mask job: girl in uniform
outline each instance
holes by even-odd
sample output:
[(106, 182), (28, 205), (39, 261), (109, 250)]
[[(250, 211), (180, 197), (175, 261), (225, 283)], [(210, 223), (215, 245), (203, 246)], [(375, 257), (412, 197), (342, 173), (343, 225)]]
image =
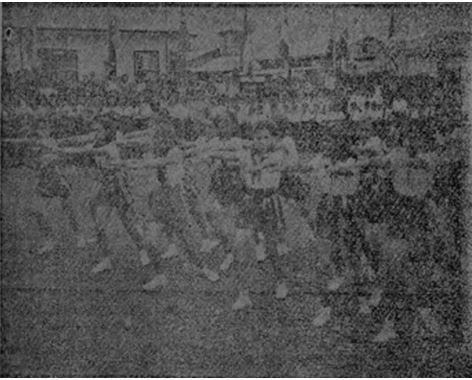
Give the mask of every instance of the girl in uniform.
[[(157, 169), (157, 176), (161, 187), (152, 191), (149, 195), (148, 201), (151, 214), (155, 221), (162, 224), (169, 243), (166, 251), (161, 257), (170, 258), (182, 252), (196, 269), (211, 281), (216, 281), (220, 278), (218, 274), (203, 263), (199, 254), (204, 248), (210, 250), (214, 248), (215, 244), (212, 240), (204, 244), (205, 230), (202, 225), (202, 221), (197, 218), (201, 216), (200, 211), (194, 208), (198, 202), (198, 190), (195, 184), (190, 165), (186, 161), (189, 152), (185, 144), (177, 145), (177, 137), (167, 136), (168, 141), (165, 149), (159, 152), (164, 156), (134, 163), (129, 161), (126, 166), (130, 168), (152, 167)], [(144, 286), (146, 290), (152, 290), (168, 282), (164, 274), (157, 274), (152, 280)]]
[[(47, 150), (46, 153), (40, 152), (38, 157), (33, 158), (34, 168), (38, 170), (38, 181), (35, 188), (35, 193), (39, 199), (30, 203), (31, 207), (28, 213), (35, 219), (42, 234), (41, 242), (37, 248), (37, 252), (41, 254), (54, 250), (56, 246), (56, 242), (53, 235), (53, 228), (47, 217), (51, 210), (54, 200), (60, 200), (60, 209), (66, 216), (73, 233), (76, 235), (79, 228), (75, 212), (73, 208), (71, 196), (71, 185), (67, 179), (63, 169), (61, 159), (54, 151), (57, 145), (57, 141), (47, 137), (48, 131), (42, 131), (44, 134), (41, 140), (34, 142), (40, 147)], [(16, 139), (7, 141), (13, 143), (21, 142), (23, 140)], [(26, 139), (23, 142), (32, 143)]]
[(114, 140), (115, 128), (105, 128), (99, 124), (95, 141), (87, 146), (78, 148), (59, 148), (58, 152), (76, 159), (75, 161), (87, 166), (92, 166), (95, 170), (95, 174), (98, 184), (98, 191), (89, 203), (90, 212), (95, 223), (96, 232), (98, 243), (104, 257), (92, 270), (92, 273), (98, 273), (112, 268), (111, 259), (112, 255), (106, 233), (111, 221), (113, 209), (117, 211), (118, 216), (125, 229), (140, 252), (141, 264), (146, 265), (150, 263), (135, 219), (136, 213), (128, 189), (127, 177), (118, 165), (120, 158), (118, 149)]
[[(261, 122), (256, 126), (253, 141), (250, 149), (239, 150), (233, 154), (228, 152), (223, 157), (237, 159), (239, 162), (241, 175), (244, 181), (246, 196), (246, 206), (242, 212), (243, 219), (252, 227), (256, 244), (256, 257), (258, 261), (264, 261), (267, 251), (277, 278), (276, 298), (282, 299), (287, 296), (288, 290), (279, 252), (279, 247), (282, 243), (281, 238), (285, 230), (285, 223), (283, 215), (283, 201), (279, 193), (279, 189), (282, 171), (295, 161), (292, 156), (292, 150), (276, 143), (270, 131), (274, 126), (269, 122)], [(238, 298), (233, 306), (235, 310), (250, 306), (249, 290), (246, 285), (240, 291)]]

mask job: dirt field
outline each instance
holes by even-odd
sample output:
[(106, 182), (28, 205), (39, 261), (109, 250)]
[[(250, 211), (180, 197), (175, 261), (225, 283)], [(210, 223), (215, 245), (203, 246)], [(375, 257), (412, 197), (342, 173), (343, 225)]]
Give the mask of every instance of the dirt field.
[[(220, 377), (300, 377), (429, 376), (442, 377), (471, 375), (468, 358), (460, 349), (454, 336), (415, 339), (400, 333), (400, 338), (383, 344), (371, 343), (372, 338), (379, 330), (382, 322), (373, 314), (364, 317), (358, 314), (357, 296), (347, 286), (329, 298), (333, 306), (333, 317), (325, 326), (316, 329), (312, 324), (317, 296), (325, 292), (325, 275), (319, 269), (319, 259), (325, 255), (324, 246), (316, 243), (297, 248), (287, 260), (287, 270), (291, 272), (290, 292), (287, 300), (279, 301), (273, 297), (274, 284), (270, 268), (266, 263), (258, 265), (252, 296), (254, 308), (234, 313), (230, 308), (237, 294), (234, 277), (238, 267), (233, 268), (216, 283), (212, 283), (185, 268), (183, 261), (177, 258), (167, 264), (165, 269), (170, 281), (168, 286), (160, 291), (147, 293), (141, 290), (142, 284), (150, 278), (149, 268), (142, 268), (135, 250), (117, 222), (115, 248), (117, 252), (113, 270), (96, 275), (89, 273), (98, 258), (95, 246), (78, 250), (63, 216), (57, 215), (55, 222), (59, 245), (53, 252), (38, 256), (32, 248), (38, 233), (37, 228), (24, 212), (31, 195), (31, 182), (27, 173), (16, 170), (2, 173), (2, 294), (2, 343), (1, 374), (5, 376), (61, 376)], [(210, 262), (214, 266), (225, 254), (219, 251)]]

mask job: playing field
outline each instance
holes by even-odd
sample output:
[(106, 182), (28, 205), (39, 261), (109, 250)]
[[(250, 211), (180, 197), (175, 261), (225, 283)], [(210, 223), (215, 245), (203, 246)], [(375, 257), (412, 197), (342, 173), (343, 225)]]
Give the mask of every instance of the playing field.
[[(322, 269), (327, 247), (326, 243), (301, 244), (304, 226), (294, 227), (295, 249), (286, 261), (291, 278), (289, 297), (282, 302), (273, 297), (274, 286), (270, 266), (264, 262), (256, 267), (252, 298), (253, 308), (234, 313), (230, 308), (238, 293), (235, 288), (236, 264), (216, 284), (198, 276), (185, 266), (183, 260), (176, 258), (166, 263), (165, 270), (170, 280), (168, 286), (158, 291), (147, 293), (142, 291), (142, 284), (149, 279), (148, 269), (140, 267), (135, 249), (117, 221), (110, 231), (116, 236), (114, 243), (117, 254), (113, 270), (94, 275), (89, 272), (99, 257), (94, 246), (78, 250), (63, 215), (55, 215), (55, 232), (60, 245), (52, 252), (39, 256), (32, 248), (39, 232), (27, 213), (32, 193), (27, 170), (17, 169), (2, 172), (2, 271), (1, 314), (2, 343), (1, 376), (86, 376), (247, 377), (298, 377), (429, 376), (442, 377), (467, 375), (466, 355), (460, 352), (454, 336), (445, 335), (435, 338), (399, 334), (401, 338), (382, 344), (370, 342), (382, 325), (374, 313), (366, 316), (358, 313), (357, 295), (347, 286), (327, 298), (333, 307), (333, 317), (324, 327), (317, 328), (312, 325), (317, 295), (326, 294), (326, 275)], [(224, 252), (217, 252), (207, 260), (216, 269), (224, 257)], [(296, 225), (300, 220), (292, 214), (289, 224)]]

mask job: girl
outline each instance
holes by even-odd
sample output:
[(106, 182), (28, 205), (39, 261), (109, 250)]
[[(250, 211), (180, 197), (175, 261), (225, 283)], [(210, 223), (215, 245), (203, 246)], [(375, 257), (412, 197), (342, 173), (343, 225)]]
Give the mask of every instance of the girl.
[(118, 166), (120, 159), (119, 151), (114, 140), (115, 128), (105, 128), (101, 125), (97, 125), (97, 132), (95, 141), (87, 146), (78, 148), (57, 148), (58, 152), (76, 159), (79, 164), (93, 167), (98, 181), (98, 191), (89, 204), (91, 214), (96, 226), (98, 243), (105, 257), (92, 269), (92, 273), (98, 273), (112, 268), (111, 261), (112, 255), (106, 233), (107, 228), (110, 224), (113, 209), (115, 209), (125, 229), (139, 250), (142, 264), (146, 266), (149, 262), (146, 250), (143, 244), (141, 235), (137, 228), (135, 217), (136, 213), (134, 209), (128, 189), (127, 178), (125, 174)]
[[(52, 251), (56, 246), (53, 235), (53, 229), (46, 216), (49, 212), (55, 199), (59, 200), (61, 210), (65, 213), (74, 234), (77, 234), (79, 228), (74, 210), (72, 205), (71, 192), (71, 185), (67, 179), (62, 167), (62, 163), (58, 155), (53, 153), (57, 143), (56, 141), (47, 137), (47, 132), (44, 130), (43, 139), (35, 142), (36, 146), (47, 149), (47, 153), (40, 153), (38, 158), (33, 159), (35, 169), (38, 169), (38, 181), (35, 188), (35, 192), (38, 197), (37, 202), (31, 202), (32, 207), (28, 212), (37, 222), (39, 228), (42, 233), (42, 240), (37, 249), (38, 253), (43, 254)], [(22, 142), (33, 143), (27, 139), (22, 140), (18, 139), (8, 140), (13, 143)]]
[[(281, 179), (281, 172), (296, 161), (292, 156), (293, 152), (282, 145), (276, 144), (274, 139), (270, 132), (275, 127), (269, 122), (261, 122), (255, 127), (254, 139), (250, 148), (233, 152), (227, 152), (222, 155), (216, 155), (229, 159), (238, 159), (241, 175), (244, 181), (246, 196), (246, 206), (242, 213), (248, 224), (252, 225), (255, 239), (257, 244), (256, 249), (256, 257), (260, 262), (265, 259), (267, 250), (275, 272), (278, 282), (276, 290), (276, 298), (282, 299), (287, 296), (288, 290), (280, 259), (280, 238), (285, 230), (285, 224), (283, 216), (283, 210), (282, 199), (278, 193)], [(251, 305), (247, 285), (240, 292), (238, 298), (232, 308), (237, 310)]]
[[(210, 241), (205, 244), (204, 231), (200, 223), (196, 220), (200, 210), (194, 210), (195, 202), (198, 197), (196, 188), (192, 183), (190, 168), (186, 163), (186, 150), (181, 146), (177, 146), (175, 137), (169, 136), (166, 144), (168, 152), (160, 151), (166, 156), (135, 162), (131, 160), (126, 163), (127, 168), (136, 168), (151, 167), (158, 168), (157, 175), (160, 187), (149, 194), (148, 202), (152, 216), (157, 223), (163, 223), (164, 231), (169, 240), (169, 244), (166, 252), (162, 257), (167, 258), (175, 256), (182, 250), (192, 264), (197, 267), (198, 272), (202, 273), (211, 281), (219, 280), (219, 275), (205, 265), (197, 253), (206, 249), (210, 250), (214, 248), (214, 242)], [(167, 281), (164, 274), (158, 274), (145, 286), (145, 290), (152, 290), (159, 286), (164, 285)]]

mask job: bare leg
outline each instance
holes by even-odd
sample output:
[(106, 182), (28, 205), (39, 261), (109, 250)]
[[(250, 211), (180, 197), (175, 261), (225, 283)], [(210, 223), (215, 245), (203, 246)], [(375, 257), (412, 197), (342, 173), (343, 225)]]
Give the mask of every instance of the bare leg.
[(54, 231), (53, 226), (51, 222), (48, 217), (52, 207), (54, 198), (50, 198), (39, 196), (37, 199), (33, 200), (33, 204), (38, 204), (41, 206), (38, 208), (34, 208), (28, 211), (29, 216), (36, 222), (41, 235), (40, 241), (36, 244), (35, 243), (37, 253), (42, 254), (53, 250), (56, 244), (54, 240)]
[(70, 196), (66, 198), (61, 198), (61, 203), (62, 209), (68, 219), (68, 220), (73, 232), (76, 233), (79, 231), (79, 225), (77, 221), (75, 211), (74, 212), (71, 196)]
[(97, 273), (111, 269), (111, 261), (112, 253), (109, 247), (106, 234), (106, 230), (110, 222), (112, 210), (100, 196), (98, 196), (89, 203), (91, 213), (95, 226), (98, 246), (100, 251), (100, 256), (102, 256), (102, 260), (92, 269), (92, 273)]

